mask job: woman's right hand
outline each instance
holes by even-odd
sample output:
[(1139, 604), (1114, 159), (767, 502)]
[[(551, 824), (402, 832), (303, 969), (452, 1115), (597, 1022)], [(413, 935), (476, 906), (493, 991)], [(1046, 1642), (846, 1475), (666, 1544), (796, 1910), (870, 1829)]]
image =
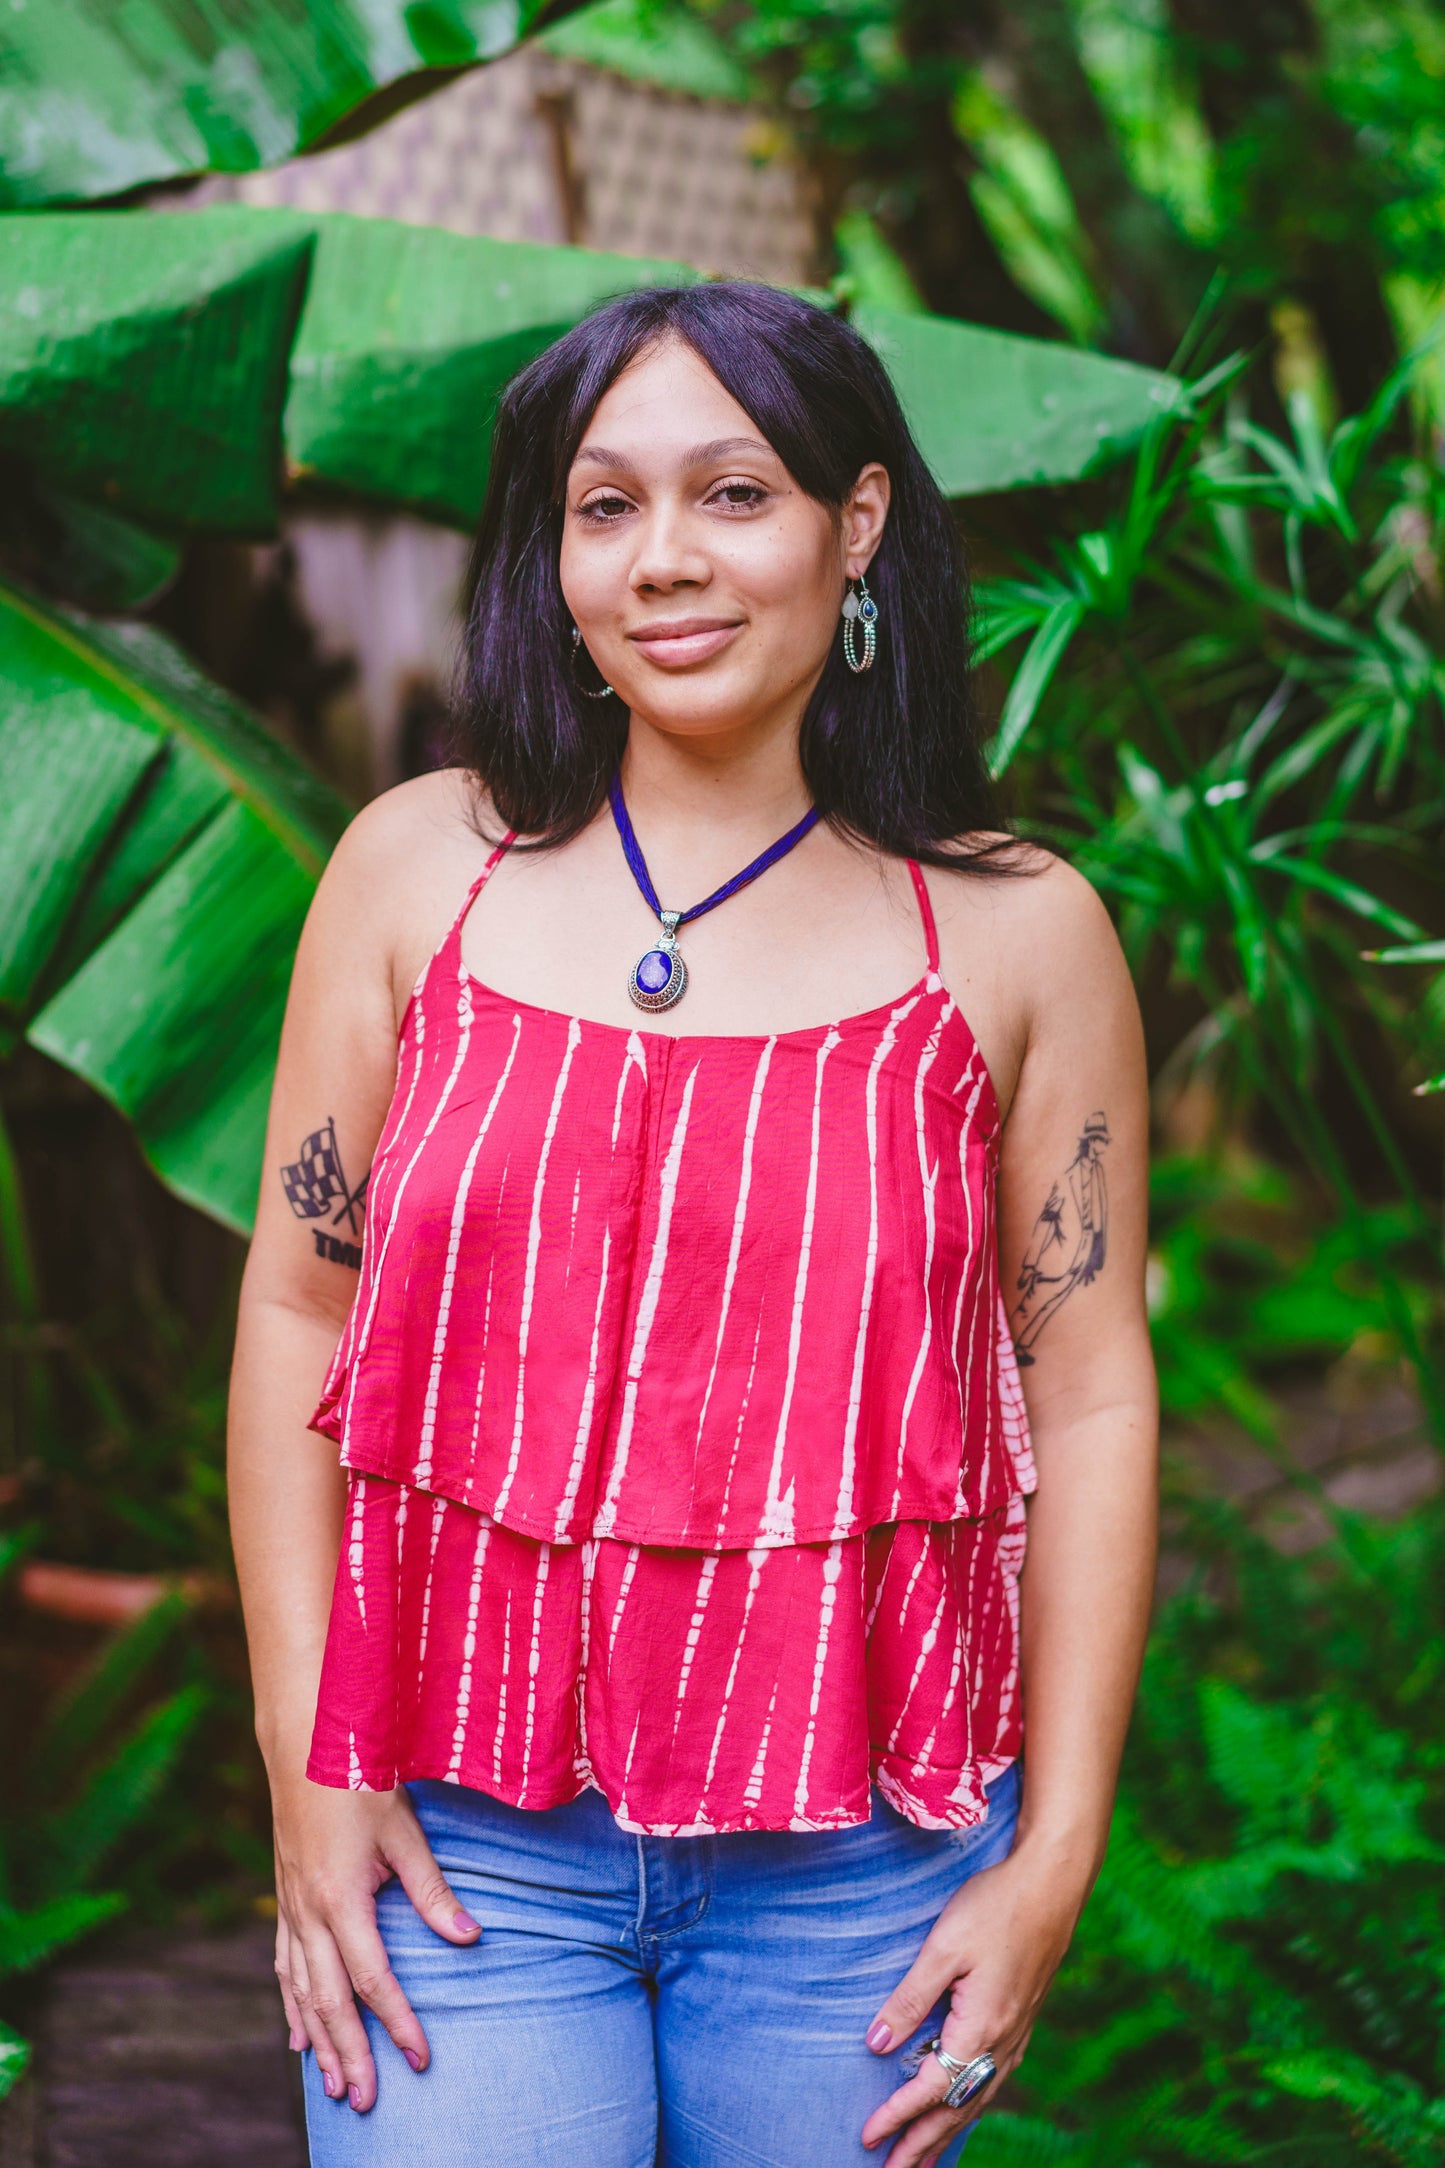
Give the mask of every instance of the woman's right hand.
[(294, 2049), (314, 2048), (326, 2093), (364, 2112), (375, 2102), (378, 2076), (355, 1997), (372, 2010), (414, 2071), (424, 2070), (430, 2057), (425, 2033), (391, 1968), (377, 1924), (375, 1892), (395, 1874), (420, 1917), (444, 1940), (463, 1947), (476, 1942), (482, 1930), (450, 1891), (403, 1788), (383, 1793), (342, 1792), (300, 1779), (273, 1790), (278, 1914), (276, 1968)]

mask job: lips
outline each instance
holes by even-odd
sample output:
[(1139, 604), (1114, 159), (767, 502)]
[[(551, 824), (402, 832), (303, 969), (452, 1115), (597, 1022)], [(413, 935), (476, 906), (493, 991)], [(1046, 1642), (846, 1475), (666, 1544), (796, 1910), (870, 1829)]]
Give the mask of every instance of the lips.
[(630, 643), (649, 660), (663, 668), (679, 668), (708, 659), (722, 649), (740, 628), (737, 622), (712, 618), (693, 617), (664, 621), (641, 627), (627, 636)]

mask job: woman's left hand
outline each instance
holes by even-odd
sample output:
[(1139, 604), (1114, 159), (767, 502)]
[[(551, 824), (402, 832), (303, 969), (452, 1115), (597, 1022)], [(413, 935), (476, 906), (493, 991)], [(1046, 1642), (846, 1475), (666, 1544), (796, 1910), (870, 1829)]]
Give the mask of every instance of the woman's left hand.
[(1036, 2017), (1069, 1944), (1086, 1894), (1066, 1871), (1046, 1871), (1017, 1850), (998, 1865), (979, 1871), (955, 1892), (933, 1926), (916, 1960), (869, 2028), (867, 2043), (882, 2055), (912, 2036), (946, 1993), (952, 2005), (940, 2029), (943, 2048), (960, 2065), (987, 2049), (996, 2063), (996, 2077), (962, 2109), (939, 2106), (951, 2080), (933, 2055), (926, 2056), (916, 2076), (898, 2088), (870, 2117), (861, 2132), (864, 2145), (873, 2149), (898, 2132), (903, 2133), (885, 2157), (886, 2168), (930, 2168), (957, 2133), (978, 2117), (1023, 2058)]

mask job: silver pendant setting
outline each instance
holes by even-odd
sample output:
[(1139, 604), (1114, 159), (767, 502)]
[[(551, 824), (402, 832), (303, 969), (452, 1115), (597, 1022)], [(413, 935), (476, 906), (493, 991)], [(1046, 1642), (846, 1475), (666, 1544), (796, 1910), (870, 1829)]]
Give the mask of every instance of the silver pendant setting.
[(663, 928), (662, 937), (645, 951), (634, 966), (629, 981), (629, 994), (634, 1004), (645, 1011), (656, 1012), (669, 1008), (682, 998), (687, 986), (687, 968), (676, 944), (676, 929), (681, 913), (664, 911), (659, 914)]

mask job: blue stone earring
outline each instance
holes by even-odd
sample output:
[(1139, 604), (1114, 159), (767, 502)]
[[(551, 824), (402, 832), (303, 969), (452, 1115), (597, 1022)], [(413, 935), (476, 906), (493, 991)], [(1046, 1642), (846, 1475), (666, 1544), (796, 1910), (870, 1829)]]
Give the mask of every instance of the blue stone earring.
[[(872, 667), (876, 650), (876, 629), (879, 613), (877, 604), (868, 592), (865, 578), (860, 574), (855, 584), (851, 582), (842, 604), (842, 642), (846, 664), (855, 675)], [(862, 655), (857, 650), (857, 634), (860, 623), (862, 627)]]

